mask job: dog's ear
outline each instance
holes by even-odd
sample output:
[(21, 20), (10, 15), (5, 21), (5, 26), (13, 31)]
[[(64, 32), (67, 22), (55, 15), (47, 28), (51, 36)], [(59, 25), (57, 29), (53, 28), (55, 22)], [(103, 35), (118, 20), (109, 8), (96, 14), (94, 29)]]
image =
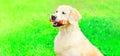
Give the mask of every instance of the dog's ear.
[(82, 17), (79, 13), (75, 8), (71, 8), (69, 16), (69, 22), (72, 24), (76, 23), (78, 20), (82, 18)]

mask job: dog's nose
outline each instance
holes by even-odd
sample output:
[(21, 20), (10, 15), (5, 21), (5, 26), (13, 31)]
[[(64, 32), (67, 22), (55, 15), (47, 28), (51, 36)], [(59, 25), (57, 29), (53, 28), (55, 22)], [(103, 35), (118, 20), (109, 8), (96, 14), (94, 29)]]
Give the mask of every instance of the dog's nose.
[(57, 19), (55, 18), (57, 17), (52, 15), (51, 18), (53, 20)]

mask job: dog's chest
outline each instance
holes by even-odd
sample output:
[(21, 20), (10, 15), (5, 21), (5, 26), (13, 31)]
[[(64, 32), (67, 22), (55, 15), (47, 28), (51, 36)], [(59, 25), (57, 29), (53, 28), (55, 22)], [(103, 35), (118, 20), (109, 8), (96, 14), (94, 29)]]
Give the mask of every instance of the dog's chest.
[(55, 52), (59, 53), (69, 50), (73, 48), (75, 48), (75, 46), (79, 45), (80, 41), (79, 43), (80, 39), (80, 37), (76, 35), (72, 34), (68, 34), (70, 33), (63, 35), (59, 35), (55, 38), (54, 49), (55, 47)]

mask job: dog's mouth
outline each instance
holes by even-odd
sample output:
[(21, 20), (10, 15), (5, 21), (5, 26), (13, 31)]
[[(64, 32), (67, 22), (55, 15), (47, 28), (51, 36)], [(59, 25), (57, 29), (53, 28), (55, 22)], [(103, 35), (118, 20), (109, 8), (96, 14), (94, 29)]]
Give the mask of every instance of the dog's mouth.
[(64, 25), (67, 24), (67, 21), (63, 20), (61, 20), (58, 22), (55, 21), (50, 19), (50, 22), (53, 22), (53, 26), (55, 27), (59, 27)]
[(53, 26), (55, 27), (59, 27), (64, 25), (62, 24), (61, 24), (58, 22), (53, 22)]

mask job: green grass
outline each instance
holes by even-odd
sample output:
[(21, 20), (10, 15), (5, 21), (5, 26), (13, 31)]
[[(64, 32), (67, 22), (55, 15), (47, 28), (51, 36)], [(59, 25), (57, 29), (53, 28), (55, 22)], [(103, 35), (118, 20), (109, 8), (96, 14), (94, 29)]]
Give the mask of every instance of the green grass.
[(120, 27), (120, 6), (119, 0), (103, 0), (105, 1), (99, 0), (70, 0), (54, 0), (56, 1), (48, 0), (7, 0), (0, 0), (0, 56), (55, 56), (55, 54), (53, 50), (53, 42), (54, 38), (58, 31), (58, 29), (54, 28), (49, 21), (49, 18), (52, 13), (54, 13), (54, 12), (58, 5), (65, 4), (67, 4), (71, 6), (76, 8), (82, 14), (83, 18), (79, 21), (79, 25), (81, 28), (81, 29), (86, 36), (93, 44), (99, 48), (102, 53), (106, 56), (119, 56), (120, 50)]

